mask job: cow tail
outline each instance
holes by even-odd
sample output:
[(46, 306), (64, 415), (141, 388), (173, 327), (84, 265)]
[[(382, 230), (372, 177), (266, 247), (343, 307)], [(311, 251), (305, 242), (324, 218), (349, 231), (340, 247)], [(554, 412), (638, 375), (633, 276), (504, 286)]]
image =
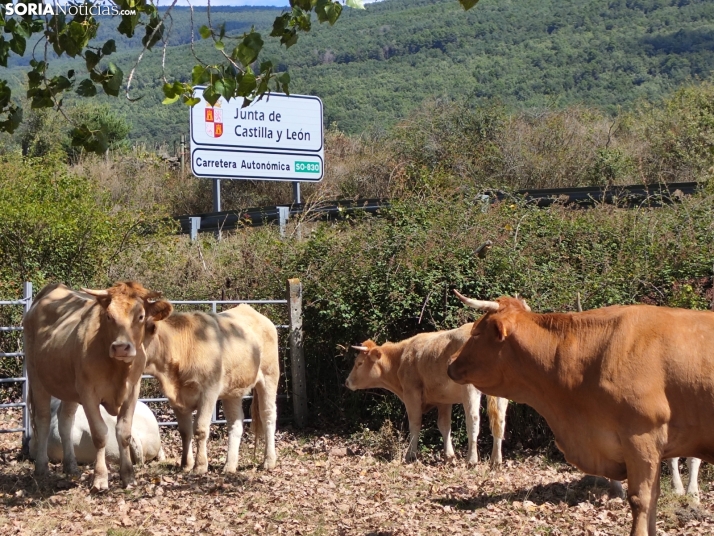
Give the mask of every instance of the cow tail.
[(487, 395), (487, 411), (491, 430), (494, 438), (503, 439), (505, 426), (505, 408), (504, 404), (500, 403), (500, 399), (497, 397)]
[(263, 425), (260, 413), (260, 389), (254, 389), (250, 410), (251, 420), (251, 430), (254, 436), (254, 458), (257, 457), (258, 444), (263, 434)]

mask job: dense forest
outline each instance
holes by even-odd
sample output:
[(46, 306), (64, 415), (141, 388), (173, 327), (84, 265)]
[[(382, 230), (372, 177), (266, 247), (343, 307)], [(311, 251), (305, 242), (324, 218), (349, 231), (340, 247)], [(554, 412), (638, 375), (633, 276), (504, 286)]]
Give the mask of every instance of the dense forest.
[[(369, 5), (366, 11), (346, 10), (335, 27), (315, 24), (288, 52), (269, 41), (259, 60), (269, 59), (292, 75), (292, 92), (319, 95), (325, 102), (325, 122), (351, 134), (390, 126), (424, 101), (436, 97), (465, 98), (474, 103), (494, 99), (513, 109), (534, 108), (561, 108), (574, 103), (593, 106), (611, 114), (642, 99), (653, 101), (690, 80), (709, 78), (714, 68), (714, 2), (707, 0), (481, 0), (476, 8), (465, 12), (455, 0), (389, 0)], [(140, 102), (114, 101), (111, 106), (124, 115), (132, 127), (129, 137), (150, 142), (173, 141), (188, 128), (187, 111), (181, 105), (161, 106), (161, 50), (148, 52), (133, 79), (132, 97), (141, 97)], [(166, 61), (166, 73), (186, 79), (195, 60), (191, 52), (191, 26), (189, 9), (175, 9)], [(229, 35), (238, 35), (252, 25), (265, 32), (282, 8), (213, 8), (211, 21), (215, 27), (225, 22)], [(99, 40), (116, 39), (119, 51), (112, 59), (128, 74), (140, 50), (140, 38), (129, 40), (119, 37), (109, 20), (103, 22)], [(194, 21), (195, 53), (206, 62), (217, 52), (198, 36), (198, 28), (206, 21), (206, 13), (197, 8)], [(53, 62), (55, 70), (71, 68), (66, 59)], [(16, 85), (23, 81), (18, 68), (12, 71)]]

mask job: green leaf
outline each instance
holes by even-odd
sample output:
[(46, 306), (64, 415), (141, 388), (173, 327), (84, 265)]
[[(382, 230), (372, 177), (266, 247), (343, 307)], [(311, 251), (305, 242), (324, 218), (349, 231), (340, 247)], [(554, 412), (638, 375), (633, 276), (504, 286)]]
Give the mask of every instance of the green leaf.
[(209, 86), (204, 90), (203, 94), (203, 98), (212, 106), (214, 106), (216, 102), (220, 99), (221, 95), (215, 91), (214, 86)]
[(477, 4), (479, 0), (459, 0), (460, 4), (462, 5), (465, 10), (469, 10)]
[(10, 47), (12, 51), (21, 56), (25, 54), (24, 53), (26, 48), (26, 39), (21, 36), (16, 34), (10, 42)]
[(216, 49), (220, 51), (224, 50), (225, 46), (223, 42), (221, 41), (216, 41), (214, 45)]
[(96, 87), (90, 79), (86, 79), (81, 82), (77, 88), (76, 93), (83, 97), (92, 97), (96, 95), (97, 91)]
[(239, 60), (243, 66), (247, 66), (256, 60), (264, 44), (261, 36), (259, 33), (251, 31), (243, 40), (236, 49), (233, 50), (233, 58)]
[(192, 79), (193, 85), (199, 85), (207, 80), (207, 75), (205, 67), (199, 65), (193, 66), (192, 75)]
[(201, 102), (201, 98), (189, 97), (183, 97), (184, 102), (189, 106), (193, 106)]
[(103, 72), (105, 80), (101, 83), (106, 94), (113, 96), (118, 96), (123, 79), (123, 72), (114, 63), (109, 63), (108, 69)]
[(365, 9), (364, 5), (363, 0), (346, 0), (346, 5), (351, 8), (356, 9)]
[(88, 49), (85, 53), (85, 58), (86, 66), (89, 71), (93, 70), (100, 61), (101, 57), (100, 55)]
[(115, 52), (116, 52), (116, 45), (115, 40), (111, 39), (106, 42), (103, 46), (101, 50), (102, 54), (105, 55), (109, 55)]
[(257, 84), (255, 75), (251, 69), (247, 69), (245, 73), (238, 78), (239, 82), (236, 92), (238, 96), (246, 96), (250, 95), (252, 91), (256, 88)]
[(202, 25), (199, 30), (200, 35), (203, 39), (207, 39), (212, 36), (211, 35), (212, 33), (209, 27), (205, 25)]

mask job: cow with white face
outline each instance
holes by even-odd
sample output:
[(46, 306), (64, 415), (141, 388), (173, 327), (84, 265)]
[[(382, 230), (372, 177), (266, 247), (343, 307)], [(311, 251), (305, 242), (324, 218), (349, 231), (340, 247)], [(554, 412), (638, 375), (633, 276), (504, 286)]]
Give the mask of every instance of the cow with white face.
[(101, 491), (108, 488), (108, 474), (105, 457), (108, 428), (100, 413), (100, 404), (111, 415), (117, 416), (116, 432), (120, 461), (120, 474), (123, 485), (128, 486), (135, 481), (130, 455), (131, 427), (139, 392), (139, 384), (146, 362), (146, 357), (143, 344), (147, 319), (156, 324), (172, 312), (171, 303), (158, 299), (160, 294), (147, 290), (137, 282), (120, 282), (108, 289), (73, 291), (61, 284), (48, 285), (38, 293), (32, 307), (23, 320), (28, 379), (37, 450), (35, 473), (40, 476), (48, 473), (47, 448), (51, 416), (50, 403), (52, 395), (62, 401), (58, 416), (58, 426), (63, 448), (63, 470), (69, 474), (78, 472), (71, 436), (76, 409), (80, 403), (84, 409), (96, 451), (93, 490)]
[[(480, 425), (480, 405), (481, 393), (471, 385), (459, 386), (447, 376), (446, 371), (449, 359), (468, 339), (472, 324), (468, 324), (456, 329), (431, 333), (423, 333), (397, 343), (388, 342), (380, 346), (369, 340), (358, 346), (352, 347), (360, 351), (345, 385), (352, 390), (375, 388), (384, 388), (397, 395), (406, 407), (409, 423), (409, 445), (406, 455), (407, 460), (415, 460), (422, 421), (422, 415), (435, 406), (438, 411), (438, 426), (444, 440), (444, 452), (447, 459), (455, 457), (451, 436), (451, 414), (453, 404), (464, 404), (468, 441), (467, 462), (472, 465), (478, 463), (477, 441)], [(494, 437), (491, 463), (494, 467), (502, 462), (501, 446), (505, 430), (505, 417), (508, 400), (487, 396), (490, 426)]]

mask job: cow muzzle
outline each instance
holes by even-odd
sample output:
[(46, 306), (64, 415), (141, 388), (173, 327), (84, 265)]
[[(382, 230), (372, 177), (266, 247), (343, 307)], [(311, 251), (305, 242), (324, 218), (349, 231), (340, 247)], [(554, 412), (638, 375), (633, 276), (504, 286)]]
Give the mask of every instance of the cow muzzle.
[(449, 364), (447, 370), (447, 374), (455, 383), (463, 384), (468, 383), (464, 379), (464, 375), (460, 370), (459, 364), (453, 359)]
[(130, 342), (120, 341), (116, 341), (111, 344), (110, 349), (110, 357), (126, 361), (136, 356), (136, 348), (134, 344)]
[(348, 377), (348, 378), (345, 383), (345, 386), (349, 389), (353, 391), (355, 391), (356, 390), (351, 380), (352, 379)]

